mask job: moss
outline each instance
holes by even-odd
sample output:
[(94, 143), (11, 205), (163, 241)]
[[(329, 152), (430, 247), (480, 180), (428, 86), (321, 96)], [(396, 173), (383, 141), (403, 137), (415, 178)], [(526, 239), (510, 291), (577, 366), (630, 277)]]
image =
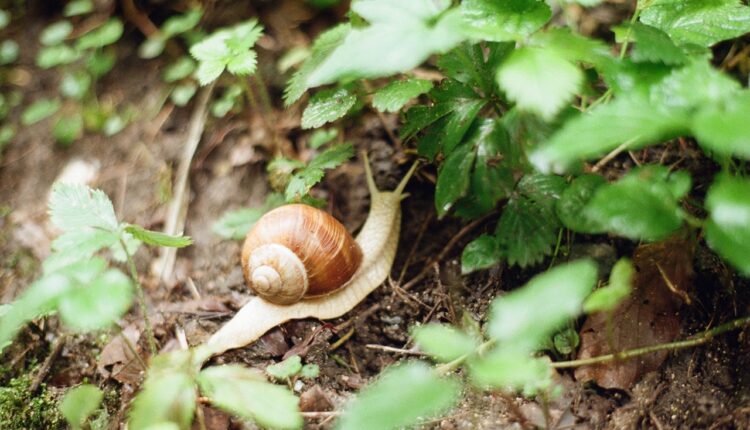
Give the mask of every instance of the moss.
[(58, 409), (58, 402), (55, 395), (42, 385), (36, 395), (30, 395), (31, 376), (27, 374), (10, 380), (7, 385), (0, 387), (0, 429), (7, 430), (38, 429), (61, 429), (65, 428), (64, 420)]

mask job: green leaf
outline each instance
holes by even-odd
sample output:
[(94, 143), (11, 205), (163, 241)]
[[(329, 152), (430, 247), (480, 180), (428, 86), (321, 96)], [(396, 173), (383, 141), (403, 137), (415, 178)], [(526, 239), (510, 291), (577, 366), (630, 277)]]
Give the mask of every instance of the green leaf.
[(306, 84), (308, 88), (327, 84), (342, 80), (388, 76), (415, 68), (433, 54), (446, 52), (463, 40), (461, 15), (456, 8), (448, 10), (450, 2), (446, 0), (413, 0), (406, 4), (399, 0), (359, 0), (352, 3), (351, 7), (352, 11), (369, 22), (370, 26), (352, 28), (344, 39), (318, 67), (309, 74)]
[(216, 222), (212, 226), (212, 231), (224, 239), (242, 240), (250, 229), (260, 217), (270, 210), (276, 208), (284, 203), (284, 199), (282, 195), (274, 193), (268, 195), (263, 206), (256, 208), (245, 208), (234, 211), (228, 211)]
[(313, 44), (309, 58), (303, 64), (297, 72), (292, 76), (287, 85), (284, 92), (284, 97), (285, 105), (289, 106), (300, 98), (308, 88), (307, 83), (309, 76), (330, 54), (335, 48), (339, 46), (349, 32), (351, 28), (350, 24), (340, 24), (320, 34)]
[(584, 216), (607, 230), (632, 239), (656, 240), (667, 236), (682, 226), (683, 212), (678, 203), (679, 199), (689, 190), (690, 178), (686, 172), (669, 172), (665, 166), (649, 166), (635, 169), (615, 183), (599, 186), (584, 209)]
[(331, 89), (318, 92), (311, 98), (309, 103), (302, 114), (301, 125), (303, 129), (316, 128), (321, 126), (328, 122), (334, 121), (344, 116), (356, 103), (357, 97), (344, 88)]
[(682, 50), (674, 44), (668, 34), (654, 27), (637, 22), (624, 27), (624, 31), (630, 31), (630, 34), (636, 44), (631, 56), (634, 61), (641, 62), (660, 62), (667, 65), (681, 65), (687, 62), (688, 58)]
[(72, 0), (66, 4), (63, 13), (65, 17), (68, 17), (86, 14), (92, 12), (94, 9), (94, 5), (92, 0)]
[(461, 256), (461, 273), (465, 275), (478, 270), (489, 268), (499, 263), (502, 257), (496, 239), (492, 236), (486, 235), (482, 235), (469, 243), (464, 249)]
[(255, 69), (255, 52), (251, 49), (262, 34), (263, 27), (259, 25), (256, 19), (252, 19), (231, 27), (219, 29), (190, 48), (190, 53), (199, 63), (196, 76), (201, 85), (206, 85), (219, 77), (225, 68), (229, 69), (230, 73), (241, 75), (253, 73)]
[(566, 28), (552, 28), (544, 31), (537, 32), (530, 37), (530, 45), (542, 48), (552, 51), (561, 57), (573, 62), (582, 62), (591, 64), (599, 68), (615, 63), (611, 53), (611, 48), (600, 40), (587, 38)]
[(158, 57), (164, 50), (166, 46), (166, 39), (161, 33), (157, 33), (144, 40), (141, 44), (138, 49), (138, 57), (145, 59), (152, 59)]
[(424, 79), (409, 78), (405, 80), (396, 80), (377, 90), (373, 96), (372, 103), (375, 108), (382, 112), (397, 112), (410, 100), (429, 91), (432, 87), (432, 82)]
[(298, 408), (298, 400), (290, 391), (283, 387), (259, 380), (257, 372), (238, 365), (213, 366), (204, 370), (198, 375), (198, 380), (202, 393), (211, 399), (214, 405), (243, 419), (252, 420), (264, 427), (283, 429), (293, 429), (302, 428), (303, 420)]
[(320, 129), (316, 130), (311, 134), (308, 142), (308, 146), (312, 149), (317, 149), (324, 145), (333, 141), (338, 135), (338, 129), (333, 128), (329, 129)]
[(250, 50), (236, 55), (227, 63), (227, 68), (230, 73), (239, 76), (244, 76), (253, 74), (255, 72), (257, 64), (257, 57), (254, 51)]
[(50, 220), (56, 227), (64, 231), (68, 231), (85, 228), (97, 228), (108, 231), (117, 231), (118, 224), (112, 204), (108, 197), (100, 190), (93, 190), (84, 185), (76, 184), (69, 184), (57, 182), (53, 185), (49, 203)]
[(82, 136), (84, 124), (82, 114), (76, 113), (69, 116), (63, 116), (58, 119), (53, 130), (53, 135), (58, 143), (64, 146), (70, 146), (74, 141)]
[(433, 369), (421, 362), (412, 362), (387, 369), (382, 373), (377, 381), (367, 387), (347, 406), (335, 428), (343, 430), (381, 430), (394, 429), (414, 425), (427, 418), (437, 416), (452, 407), (458, 400), (461, 385), (453, 379), (439, 377)]
[(332, 146), (312, 160), (309, 165), (301, 169), (293, 175), (285, 191), (285, 197), (287, 201), (293, 201), (301, 198), (307, 195), (310, 189), (324, 177), (324, 170), (336, 168), (355, 154), (351, 144), (347, 143)]
[(706, 198), (706, 207), (709, 212), (709, 217), (706, 223), (704, 231), (707, 243), (738, 270), (743, 276), (750, 276), (750, 233), (750, 180), (721, 173), (709, 188)]
[(677, 43), (681, 45), (693, 44), (707, 47), (721, 41), (736, 38), (750, 31), (750, 9), (738, 0), (653, 0), (641, 11), (640, 18), (641, 22), (660, 29), (665, 32)]
[(704, 61), (697, 61), (687, 66), (675, 70), (651, 89), (651, 102), (665, 107), (692, 110), (735, 96), (741, 88), (738, 82), (727, 75), (711, 67), (709, 63)]
[(152, 370), (149, 370), (149, 375), (143, 385), (140, 393), (136, 396), (129, 414), (128, 428), (133, 430), (150, 429), (150, 426), (163, 425), (167, 423), (173, 423), (182, 429), (189, 428), (192, 422), (197, 398), (194, 379), (186, 372), (175, 369), (171, 371), (162, 371), (151, 376)]
[(419, 346), (420, 350), (425, 352), (438, 361), (446, 363), (466, 355), (472, 354), (478, 346), (477, 340), (451, 326), (443, 324), (430, 323), (425, 325), (414, 327), (410, 333)]
[(450, 153), (441, 167), (438, 178), (435, 191), (435, 204), (439, 218), (445, 216), (459, 198), (465, 195), (468, 189), (470, 182), (470, 175), (474, 162), (476, 154), (472, 145), (466, 144), (460, 146)]
[(539, 171), (562, 173), (577, 161), (604, 155), (621, 145), (628, 149), (636, 149), (648, 144), (681, 134), (689, 122), (689, 118), (682, 112), (663, 109), (643, 97), (635, 95), (628, 97), (623, 97), (570, 120), (544, 144), (529, 153), (529, 159)]
[(583, 73), (578, 67), (553, 50), (530, 47), (524, 47), (513, 52), (497, 71), (497, 80), (499, 85), (507, 94), (510, 99), (516, 102), (521, 109), (528, 110), (538, 114), (547, 120), (552, 119), (566, 104), (570, 102), (583, 81)]
[(175, 236), (159, 232), (147, 230), (140, 226), (130, 224), (126, 226), (124, 230), (129, 233), (135, 238), (147, 244), (157, 246), (180, 248), (191, 245), (193, 242), (191, 238), (187, 236)]
[(70, 426), (74, 429), (80, 429), (91, 415), (99, 406), (103, 398), (103, 392), (95, 386), (90, 384), (85, 384), (69, 389), (62, 400), (59, 407), (61, 412)]
[(564, 226), (576, 232), (594, 234), (606, 231), (603, 226), (584, 216), (584, 208), (591, 199), (598, 188), (607, 182), (601, 176), (593, 174), (586, 174), (578, 177), (573, 180), (570, 185), (562, 194), (555, 207), (557, 216)]
[(170, 94), (170, 100), (177, 106), (181, 107), (186, 106), (195, 94), (197, 90), (197, 86), (191, 82), (186, 84), (180, 84), (175, 86)]
[(10, 64), (16, 61), (19, 57), (20, 49), (18, 43), (13, 40), (5, 40), (0, 43), (0, 65), (5, 65)]
[(186, 32), (196, 27), (200, 21), (203, 14), (202, 10), (198, 8), (189, 11), (183, 14), (170, 17), (163, 23), (160, 30), (163, 35), (168, 38), (178, 34)]
[(113, 51), (109, 50), (95, 50), (89, 57), (86, 63), (87, 70), (94, 78), (98, 78), (108, 73), (115, 65), (117, 58)]
[(302, 170), (319, 169), (333, 169), (344, 163), (354, 155), (354, 150), (352, 145), (346, 142), (345, 144), (333, 145), (317, 156), (309, 163), (307, 168)]
[(308, 363), (303, 366), (302, 367), (299, 373), (299, 376), (306, 379), (314, 379), (318, 377), (320, 373), (319, 365), (315, 364)]
[(31, 125), (43, 120), (55, 114), (61, 107), (61, 102), (57, 99), (40, 99), (28, 106), (23, 112), (21, 116), (21, 123), (25, 126)]
[(85, 34), (78, 39), (76, 43), (76, 48), (80, 50), (99, 48), (115, 43), (122, 36), (124, 29), (123, 23), (117, 18), (110, 18), (108, 21), (96, 29)]
[(266, 367), (266, 373), (278, 380), (285, 380), (298, 374), (302, 368), (301, 359), (299, 355), (294, 355), (282, 361)]
[(199, 82), (202, 87), (214, 81), (219, 77), (224, 70), (226, 66), (224, 62), (216, 60), (208, 60), (206, 61), (201, 61), (195, 73), (195, 77)]
[(3, 29), (7, 27), (7, 26), (11, 21), (11, 17), (10, 13), (2, 9), (0, 9), (0, 29)]
[(122, 116), (124, 115), (114, 114), (109, 116), (105, 121), (101, 130), (105, 136), (112, 136), (118, 133), (124, 129), (128, 125), (129, 118)]
[(164, 82), (170, 83), (184, 79), (194, 72), (196, 64), (189, 56), (183, 56), (165, 68), (163, 75), (162, 75)]
[(498, 41), (521, 40), (538, 30), (550, 19), (552, 14), (550, 8), (544, 1), (536, 0), (506, 0), (502, 1), (488, 0), (464, 0), (460, 7), (464, 20), (467, 24), (466, 33), (475, 38), (490, 41)]
[(60, 65), (73, 63), (81, 57), (81, 52), (67, 45), (61, 44), (42, 48), (37, 54), (36, 63), (40, 68), (47, 69)]
[(592, 260), (586, 259), (557, 266), (533, 278), (524, 286), (494, 300), (491, 306), (487, 331), (490, 337), (499, 343), (504, 351), (533, 352), (568, 320), (575, 317), (580, 313), (582, 304), (595, 285), (597, 278), (597, 266)]
[(472, 87), (478, 88), (485, 97), (498, 94), (494, 77), (497, 68), (514, 49), (514, 44), (509, 42), (499, 43), (487, 42), (482, 44), (465, 42), (437, 59), (437, 66), (447, 77)]
[(73, 30), (73, 25), (68, 21), (62, 20), (64, 21), (59, 21), (48, 26), (41, 32), (39, 40), (42, 44), (47, 46), (56, 45), (62, 42), (70, 35)]
[(59, 310), (62, 321), (68, 326), (76, 330), (87, 331), (108, 327), (119, 319), (129, 308), (132, 301), (133, 291), (130, 279), (117, 269), (110, 269), (88, 283), (81, 285), (76, 285), (73, 290), (60, 299)]
[(532, 396), (539, 390), (547, 388), (552, 382), (551, 372), (549, 361), (544, 358), (534, 358), (525, 353), (500, 347), (483, 356), (475, 358), (469, 362), (469, 368), (471, 379), (475, 385), (482, 387), (495, 387), (507, 391), (515, 391), (523, 389), (525, 394)]
[(691, 125), (694, 134), (702, 148), (720, 155), (744, 157), (745, 159), (750, 158), (750, 145), (748, 145), (748, 137), (750, 133), (750, 91), (737, 91), (733, 96), (729, 97), (722, 103), (713, 103), (705, 105), (699, 112)]
[(616, 262), (612, 269), (609, 279), (608, 286), (595, 290), (585, 301), (583, 307), (584, 312), (588, 314), (595, 312), (607, 311), (611, 311), (617, 307), (631, 292), (635, 273), (635, 269), (630, 260), (626, 258), (622, 258)]
[(92, 79), (90, 75), (84, 72), (78, 72), (74, 73), (65, 73), (61, 82), (60, 83), (60, 92), (63, 96), (75, 99), (76, 100), (82, 100), (88, 91), (91, 85)]

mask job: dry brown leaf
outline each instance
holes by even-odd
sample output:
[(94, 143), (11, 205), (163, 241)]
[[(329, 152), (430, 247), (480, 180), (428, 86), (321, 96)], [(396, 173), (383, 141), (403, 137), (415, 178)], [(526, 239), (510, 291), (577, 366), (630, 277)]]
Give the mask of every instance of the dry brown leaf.
[[(661, 242), (639, 246), (632, 257), (637, 271), (631, 295), (610, 314), (600, 313), (589, 316), (580, 331), (581, 343), (578, 358), (582, 359), (640, 347), (674, 341), (681, 331), (681, 323), (678, 310), (683, 302), (690, 302), (688, 293), (693, 274), (692, 264), (693, 246), (685, 240), (671, 239)], [(645, 373), (658, 369), (668, 355), (668, 351), (660, 351), (626, 360), (579, 367), (575, 372), (576, 379), (580, 381), (594, 380), (600, 387), (628, 389)]]
[(141, 349), (138, 345), (141, 333), (136, 324), (131, 324), (124, 329), (120, 334), (116, 336), (103, 348), (97, 365), (97, 369), (100, 374), (107, 378), (112, 378), (122, 383), (135, 385), (140, 382), (144, 370), (140, 360), (134, 353), (142, 355)]

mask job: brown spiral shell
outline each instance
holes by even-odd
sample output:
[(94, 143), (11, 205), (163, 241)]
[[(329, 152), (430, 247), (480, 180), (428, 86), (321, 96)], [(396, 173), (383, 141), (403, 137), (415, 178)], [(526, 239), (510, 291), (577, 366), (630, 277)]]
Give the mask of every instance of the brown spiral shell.
[(264, 299), (277, 304), (292, 304), (304, 298), (330, 294), (345, 285), (359, 268), (363, 256), (360, 247), (342, 224), (324, 211), (303, 204), (291, 204), (274, 209), (259, 219), (246, 236), (241, 255), (243, 273), (248, 286)]

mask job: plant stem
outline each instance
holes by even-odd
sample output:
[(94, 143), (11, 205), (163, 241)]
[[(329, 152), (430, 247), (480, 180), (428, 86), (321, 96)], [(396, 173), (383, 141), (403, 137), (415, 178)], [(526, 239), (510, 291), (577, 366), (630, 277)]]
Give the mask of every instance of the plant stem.
[(551, 363), (551, 367), (556, 368), (568, 368), (627, 359), (654, 352), (665, 350), (677, 350), (701, 345), (707, 343), (716, 336), (745, 326), (750, 325), (750, 316), (746, 316), (721, 325), (685, 340), (648, 346), (584, 359), (557, 362)]
[(147, 310), (143, 288), (138, 278), (136, 267), (132, 258), (123, 239), (120, 237), (119, 242), (126, 256), (131, 278), (135, 284), (138, 297), (139, 306), (143, 316), (150, 350), (152, 356), (156, 356), (157, 352), (156, 342), (153, 330)]
[[(442, 375), (446, 374), (455, 370), (467, 360), (471, 354), (465, 354), (447, 363), (442, 364), (436, 367), (435, 369), (437, 373)], [(481, 355), (495, 344), (495, 340), (491, 339), (486, 341), (481, 344), (477, 348), (474, 353)]]

